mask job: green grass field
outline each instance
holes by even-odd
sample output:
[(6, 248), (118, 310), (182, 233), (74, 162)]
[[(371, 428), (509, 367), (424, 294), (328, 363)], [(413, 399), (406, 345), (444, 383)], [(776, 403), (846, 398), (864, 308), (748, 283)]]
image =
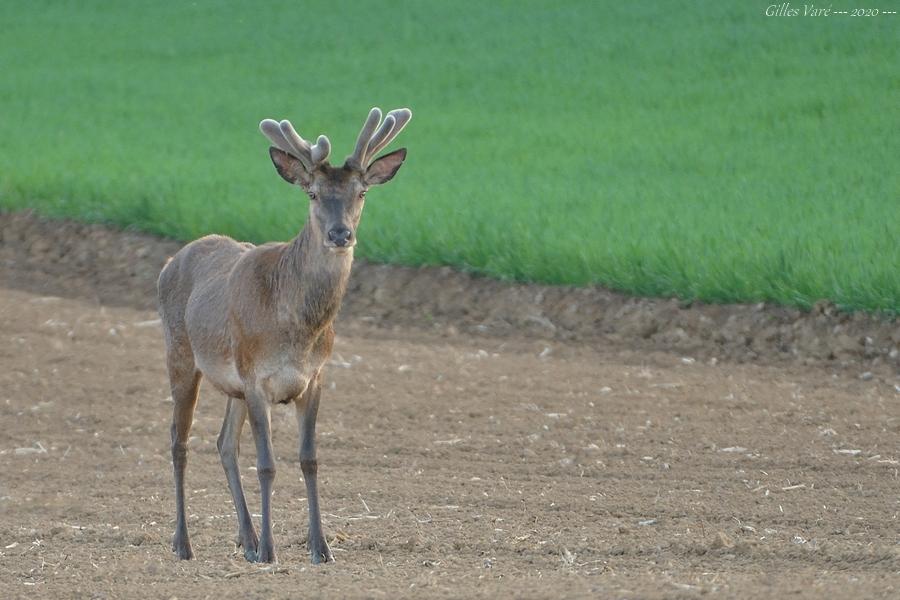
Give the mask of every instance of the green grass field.
[(900, 15), (859, 18), (765, 17), (766, 2), (684, 2), (386, 1), (149, 3), (118, 1), (0, 3), (0, 209), (34, 208), (45, 214), (108, 222), (185, 239), (216, 231), (255, 241), (289, 238), (305, 219), (305, 198), (275, 175), (256, 124), (263, 117), (290, 118), (306, 138), (327, 132), (335, 147), (333, 161), (347, 155), (369, 107), (410, 106), (414, 119), (391, 147), (408, 146), (408, 162), (390, 186), (370, 192), (357, 254), (373, 260), (413, 264), (448, 264), (502, 278), (573, 284), (601, 284), (628, 292), (727, 302), (764, 300), (803, 306), (825, 297), (846, 308), (900, 312)]

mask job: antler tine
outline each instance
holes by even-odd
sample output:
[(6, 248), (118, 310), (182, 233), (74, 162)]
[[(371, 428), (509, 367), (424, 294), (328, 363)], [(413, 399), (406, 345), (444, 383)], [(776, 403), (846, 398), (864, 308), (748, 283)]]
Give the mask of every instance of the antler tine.
[(308, 170), (312, 168), (313, 164), (311, 160), (309, 144), (298, 135), (289, 122), (285, 121), (279, 122), (272, 119), (264, 119), (259, 126), (261, 132), (279, 149), (297, 158)]
[(364, 125), (359, 134), (353, 154), (347, 160), (348, 163), (354, 163), (360, 167), (365, 169), (367, 152), (372, 135), (378, 126), (381, 119), (381, 112), (379, 108), (373, 107), (370, 112)]
[[(386, 117), (384, 122), (377, 132), (375, 133), (370, 141), (367, 153), (368, 158), (374, 157), (377, 153), (389, 144), (400, 132), (404, 128), (411, 118), (412, 114), (410, 109), (406, 108), (391, 110)], [(393, 122), (389, 127), (388, 124), (389, 120)]]
[(329, 139), (325, 135), (320, 135), (317, 139), (316, 144), (310, 148), (310, 154), (313, 164), (318, 164), (327, 159), (330, 154), (331, 148)]
[(291, 145), (284, 136), (281, 130), (278, 122), (272, 119), (265, 119), (258, 124), (260, 130), (275, 146), (283, 151), (293, 154), (295, 151)]
[(369, 142), (367, 153), (367, 160), (374, 156), (382, 146), (380, 145), (395, 127), (396, 123), (394, 116), (389, 113), (385, 118), (378, 130), (373, 134)]
[(309, 161), (311, 167), (315, 167), (329, 157), (331, 147), (330, 142), (326, 136), (320, 135), (317, 139), (316, 144), (312, 146), (297, 133), (289, 121), (283, 120), (280, 125), (281, 130), (285, 137), (305, 159)]
[(288, 120), (282, 120), (280, 123), (280, 128), (285, 138), (294, 149), (293, 154), (305, 160), (311, 167), (314, 163), (311, 159), (311, 148), (309, 143), (299, 135)]

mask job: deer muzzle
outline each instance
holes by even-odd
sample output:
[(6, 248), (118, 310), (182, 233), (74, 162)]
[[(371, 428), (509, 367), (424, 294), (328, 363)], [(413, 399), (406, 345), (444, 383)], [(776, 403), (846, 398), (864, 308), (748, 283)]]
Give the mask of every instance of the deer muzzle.
[(352, 230), (344, 226), (338, 226), (328, 230), (327, 237), (326, 246), (336, 248), (348, 248), (355, 245), (355, 239)]

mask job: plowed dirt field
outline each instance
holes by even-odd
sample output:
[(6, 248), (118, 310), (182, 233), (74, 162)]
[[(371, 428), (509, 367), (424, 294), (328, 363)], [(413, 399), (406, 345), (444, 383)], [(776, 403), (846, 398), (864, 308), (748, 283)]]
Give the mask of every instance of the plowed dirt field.
[[(630, 344), (569, 341), (532, 334), (470, 335), (445, 326), (431, 329), (349, 313), (341, 316), (319, 417), (319, 479), (325, 531), (338, 562), (313, 568), (305, 548), (306, 509), (293, 408), (275, 407), (273, 424), (278, 465), (274, 501), (275, 539), (280, 563), (273, 567), (248, 564), (235, 547), (236, 519), (215, 446), (225, 398), (203, 385), (191, 441), (187, 477), (188, 515), (196, 561), (178, 562), (170, 550), (174, 513), (169, 438), (171, 408), (157, 314), (145, 304), (128, 300), (128, 277), (143, 280), (160, 266), (154, 263), (99, 279), (6, 259), (0, 289), (0, 594), (3, 598), (458, 597), (786, 597), (897, 597), (900, 593), (900, 381), (890, 368), (865, 372), (826, 362), (742, 363)], [(259, 509), (253, 445), (246, 427), (241, 465), (252, 513)], [(124, 300), (116, 306), (97, 300), (121, 289)]]

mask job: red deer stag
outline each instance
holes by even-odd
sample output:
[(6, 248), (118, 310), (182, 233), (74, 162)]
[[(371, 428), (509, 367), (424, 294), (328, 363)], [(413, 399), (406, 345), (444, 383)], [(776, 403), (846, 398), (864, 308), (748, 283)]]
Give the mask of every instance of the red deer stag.
[[(393, 110), (381, 122), (381, 110), (373, 107), (360, 133), (353, 153), (339, 168), (329, 165), (330, 141), (321, 135), (313, 146), (297, 134), (289, 121), (263, 120), (259, 129), (274, 144), (268, 151), (280, 177), (301, 187), (310, 197), (308, 221), (293, 241), (256, 246), (214, 234), (187, 244), (164, 266), (158, 281), (159, 308), (165, 335), (168, 371), (174, 404), (171, 443), (175, 482), (176, 520), (173, 548), (181, 560), (193, 558), (185, 517), (184, 483), (188, 439), (202, 377), (228, 397), (225, 417), (217, 445), (237, 513), (240, 545), (249, 561), (275, 562), (272, 526), (271, 499), (275, 473), (270, 414), (274, 403), (294, 402), (299, 426), (300, 444), (299, 457), (308, 497), (309, 523), (308, 542), (313, 564), (334, 560), (322, 531), (318, 499), (315, 427), (322, 389), (322, 368), (332, 351), (334, 337), (333, 322), (341, 303), (351, 269), (357, 229), (368, 187), (388, 182), (401, 167), (407, 152), (403, 148), (373, 160), (374, 156), (392, 141), (412, 117), (408, 108)], [(257, 537), (244, 496), (238, 465), (240, 433), (248, 416), (257, 450), (257, 470), (261, 492), (261, 531)]]

